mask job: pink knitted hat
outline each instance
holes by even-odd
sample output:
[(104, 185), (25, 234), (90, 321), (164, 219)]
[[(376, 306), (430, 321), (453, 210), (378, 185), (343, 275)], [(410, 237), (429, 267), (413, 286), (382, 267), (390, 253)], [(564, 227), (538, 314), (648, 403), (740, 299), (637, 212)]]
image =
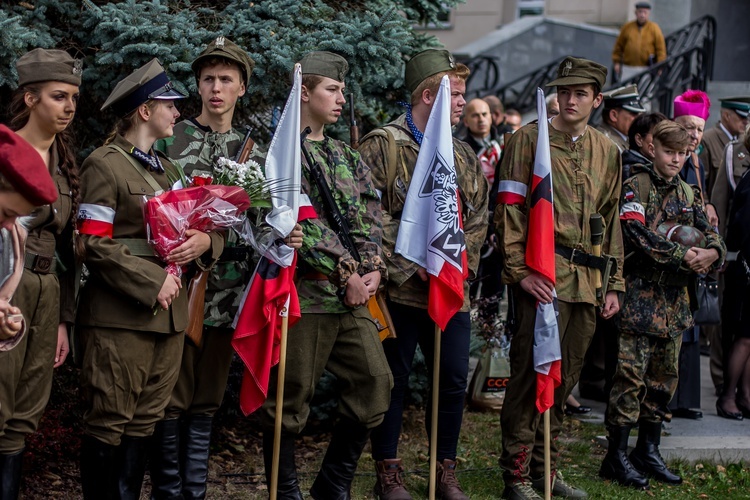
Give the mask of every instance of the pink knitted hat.
[(694, 116), (707, 120), (709, 116), (710, 100), (705, 92), (698, 90), (688, 90), (674, 99), (674, 118), (687, 115)]

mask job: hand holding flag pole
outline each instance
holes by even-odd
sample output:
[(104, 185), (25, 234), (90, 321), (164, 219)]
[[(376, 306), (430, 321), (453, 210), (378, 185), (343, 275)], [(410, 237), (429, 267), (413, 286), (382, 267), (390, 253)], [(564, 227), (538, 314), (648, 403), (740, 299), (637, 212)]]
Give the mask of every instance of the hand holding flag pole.
[(451, 318), (461, 309), (464, 299), (464, 282), (468, 275), (466, 252), (451, 131), (450, 80), (446, 74), (442, 81), (429, 117), (402, 213), (395, 251), (424, 268), (429, 275), (428, 313), (435, 324), (435, 340), (433, 365), (429, 492), (430, 500), (435, 499), (440, 363), (441, 331), (445, 329)]

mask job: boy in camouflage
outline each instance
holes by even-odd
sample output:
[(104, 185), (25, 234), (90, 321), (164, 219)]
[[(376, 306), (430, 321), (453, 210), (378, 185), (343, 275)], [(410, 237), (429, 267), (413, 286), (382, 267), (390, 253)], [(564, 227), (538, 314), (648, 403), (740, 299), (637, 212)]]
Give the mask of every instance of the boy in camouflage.
[[(677, 175), (685, 162), (689, 137), (688, 132), (680, 125), (668, 120), (658, 124), (653, 130), (653, 143), (648, 145), (654, 163), (634, 164), (631, 177), (625, 181), (622, 191), (620, 215), (624, 239), (629, 257), (625, 266), (626, 292), (618, 323), (620, 335), (618, 361), (606, 415), (609, 448), (599, 472), (601, 477), (640, 489), (649, 489), (648, 476), (672, 484), (681, 484), (681, 478), (669, 471), (658, 450), (663, 420), (671, 419), (668, 406), (678, 383), (677, 367), (683, 331), (693, 326), (688, 289), (690, 274), (706, 273), (720, 265), (726, 252), (724, 244), (707, 219), (699, 189), (688, 185)], [(667, 238), (661, 225), (666, 223), (695, 227), (706, 236), (706, 248), (690, 247)], [(638, 441), (633, 452), (627, 457), (628, 433), (637, 423), (639, 427)]]
[[(210, 270), (205, 297), (203, 342), (198, 347), (189, 339), (185, 340), (179, 377), (164, 418), (156, 427), (151, 460), (152, 497), (156, 499), (169, 498), (201, 498), (205, 497), (212, 420), (223, 399), (233, 354), (231, 343), (233, 332), (231, 325), (238, 309), (243, 289), (251, 275), (250, 265), (251, 247), (240, 245), (237, 234), (230, 230), (225, 235), (225, 244), (214, 252), (212, 259), (218, 263)], [(191, 63), (202, 102), (201, 113), (196, 117), (184, 120), (175, 125), (173, 136), (159, 141), (155, 147), (165, 154), (189, 176), (199, 169), (211, 173), (218, 157), (234, 159), (243, 141), (243, 134), (232, 126), (235, 105), (244, 94), (254, 63), (247, 53), (227, 38), (219, 36)], [(250, 155), (255, 161), (263, 161), (255, 145)]]
[[(278, 499), (301, 499), (294, 460), (295, 438), (305, 427), (316, 384), (326, 369), (336, 377), (340, 402), (338, 408), (339, 418), (319, 472), (310, 492), (314, 499), (350, 499), (350, 489), (358, 461), (372, 429), (380, 423), (388, 406), (392, 377), (380, 343), (377, 326), (365, 305), (388, 275), (381, 254), (382, 227), (379, 200), (370, 177), (370, 169), (350, 147), (325, 135), (325, 126), (337, 122), (344, 104), (344, 78), (348, 69), (347, 61), (339, 55), (321, 51), (308, 53), (302, 60), (301, 128), (310, 130), (302, 146), (320, 167), (338, 209), (348, 224), (351, 238), (360, 256), (359, 262), (341, 242), (330, 222), (331, 207), (326, 206), (319, 187), (311, 177), (309, 164), (303, 159), (302, 193), (307, 196), (317, 215), (302, 222), (304, 237), (298, 256), (298, 293), (302, 317), (289, 332), (285, 382), (278, 478)], [(268, 484), (271, 480), (274, 425), (276, 411), (277, 371), (273, 368), (267, 398), (261, 411), (265, 468)]]

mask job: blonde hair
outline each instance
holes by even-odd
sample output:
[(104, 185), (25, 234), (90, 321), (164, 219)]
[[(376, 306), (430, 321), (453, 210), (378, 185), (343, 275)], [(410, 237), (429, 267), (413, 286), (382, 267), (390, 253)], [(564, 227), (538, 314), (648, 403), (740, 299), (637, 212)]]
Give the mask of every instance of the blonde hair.
[(466, 81), (470, 73), (470, 69), (465, 65), (461, 63), (457, 63), (455, 69), (450, 71), (439, 72), (424, 79), (411, 94), (411, 104), (414, 105), (419, 102), (424, 91), (428, 89), (434, 94), (438, 91), (442, 79), (446, 74), (452, 77), (456, 77), (463, 81)]
[(654, 141), (657, 141), (664, 147), (676, 150), (686, 150), (690, 142), (690, 137), (688, 132), (682, 125), (670, 120), (664, 120), (657, 124), (654, 128), (652, 133)]
[[(105, 141), (104, 145), (111, 144), (117, 135), (123, 135), (135, 127), (138, 122), (138, 111), (139, 106), (127, 115), (119, 119), (115, 124)], [(159, 101), (154, 99), (151, 99), (144, 104), (152, 111)]]

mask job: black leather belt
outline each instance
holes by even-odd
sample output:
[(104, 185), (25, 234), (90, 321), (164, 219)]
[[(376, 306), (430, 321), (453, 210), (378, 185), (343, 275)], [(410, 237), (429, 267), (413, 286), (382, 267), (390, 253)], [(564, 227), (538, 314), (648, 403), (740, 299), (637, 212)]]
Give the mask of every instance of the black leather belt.
[(55, 256), (45, 256), (26, 251), (25, 253), (24, 264), (24, 268), (28, 269), (39, 274), (45, 274), (54, 273), (56, 268), (56, 260)]
[(562, 245), (555, 245), (555, 253), (577, 265), (597, 269), (604, 273), (608, 262), (608, 258), (598, 256), (576, 249)]
[(646, 268), (639, 266), (628, 270), (628, 275), (633, 275), (647, 281), (656, 283), (662, 286), (670, 286), (681, 287), (688, 286), (690, 275), (670, 271), (666, 271), (653, 268)]
[(229, 262), (246, 261), (251, 251), (251, 247), (245, 246), (237, 246), (235, 247), (225, 247), (222, 252), (219, 258), (219, 262)]

